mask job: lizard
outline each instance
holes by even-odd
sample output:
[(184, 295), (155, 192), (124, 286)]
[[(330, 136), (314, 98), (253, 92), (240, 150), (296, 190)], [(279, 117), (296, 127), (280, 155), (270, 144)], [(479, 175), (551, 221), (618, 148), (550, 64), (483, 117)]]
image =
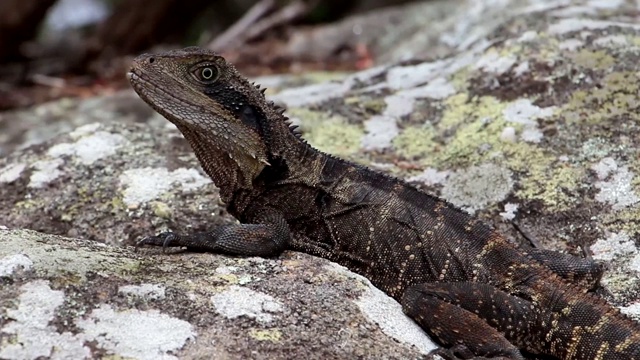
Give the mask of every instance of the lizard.
[(205, 49), (190, 47), (157, 54), (143, 54), (134, 59), (127, 75), (132, 87), (142, 100), (175, 125), (190, 145), (202, 167), (217, 187), (229, 213), (239, 220), (239, 224), (220, 225), (210, 231), (188, 234), (165, 232), (141, 238), (135, 246), (185, 247), (189, 250), (249, 256), (274, 257), (286, 250), (298, 251), (328, 259), (368, 278), (371, 283), (399, 302), (404, 312), (443, 346), (440, 352), (450, 358), (468, 358), (523, 359), (527, 356), (550, 356), (561, 359), (640, 360), (640, 325), (588, 288), (595, 286), (604, 269), (594, 261), (552, 251), (517, 244), (486, 223), (447, 202), (400, 179), (317, 150), (307, 143), (285, 115), (285, 111), (265, 97), (264, 89), (248, 80), (220, 55)]

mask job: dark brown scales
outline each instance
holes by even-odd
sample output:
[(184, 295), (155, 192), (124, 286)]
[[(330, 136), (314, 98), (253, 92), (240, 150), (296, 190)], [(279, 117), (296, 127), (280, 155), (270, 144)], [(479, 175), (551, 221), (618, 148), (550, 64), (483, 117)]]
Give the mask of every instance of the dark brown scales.
[(176, 125), (190, 143), (203, 168), (221, 190), (221, 195), (229, 210), (243, 224), (222, 226), (207, 233), (184, 235), (166, 233), (141, 239), (139, 245), (178, 246), (215, 252), (248, 255), (275, 256), (287, 248), (327, 258), (369, 278), (373, 284), (402, 303), (405, 312), (450, 350), (449, 354), (515, 359), (523, 359), (521, 351), (567, 359), (640, 360), (640, 326), (598, 297), (586, 291), (585, 284), (594, 284), (602, 271), (596, 263), (553, 252), (516, 247), (491, 228), (442, 200), (418, 190), (402, 181), (317, 151), (304, 142), (289, 125), (281, 110), (265, 99), (263, 91), (240, 75), (221, 57), (204, 49), (189, 48), (156, 55), (142, 55), (136, 59), (128, 75), (133, 87), (143, 100)]

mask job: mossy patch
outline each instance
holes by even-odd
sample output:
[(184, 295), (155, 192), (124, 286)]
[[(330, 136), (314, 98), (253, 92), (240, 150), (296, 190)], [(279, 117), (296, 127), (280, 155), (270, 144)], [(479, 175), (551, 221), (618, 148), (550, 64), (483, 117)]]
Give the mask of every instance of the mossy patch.
[(361, 139), (364, 134), (364, 130), (362, 126), (351, 124), (346, 121), (343, 117), (335, 115), (332, 116), (322, 112), (305, 109), (295, 108), (288, 111), (291, 116), (302, 119), (301, 129), (304, 133), (304, 138), (313, 146), (322, 151), (330, 153), (337, 156), (348, 157), (360, 151)]

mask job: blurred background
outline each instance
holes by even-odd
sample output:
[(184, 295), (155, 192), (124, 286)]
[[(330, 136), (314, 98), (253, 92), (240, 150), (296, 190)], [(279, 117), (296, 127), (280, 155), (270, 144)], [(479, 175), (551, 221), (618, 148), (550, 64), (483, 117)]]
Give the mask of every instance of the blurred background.
[[(62, 97), (85, 97), (114, 91), (128, 86), (123, 75), (132, 57), (145, 51), (157, 51), (190, 45), (203, 46), (222, 53), (244, 73), (253, 76), (284, 72), (295, 73), (313, 70), (352, 70), (368, 68), (380, 61), (398, 60), (403, 57), (414, 57), (431, 44), (430, 54), (438, 56), (438, 48), (427, 41), (419, 42), (420, 46), (410, 46), (411, 54), (391, 50), (398, 39), (405, 39), (419, 29), (422, 23), (439, 15), (421, 16), (417, 9), (430, 1), (413, 2), (405, 0), (155, 0), (0, 0), (0, 111), (25, 107)], [(443, 4), (437, 8), (446, 11), (446, 1), (431, 1)]]

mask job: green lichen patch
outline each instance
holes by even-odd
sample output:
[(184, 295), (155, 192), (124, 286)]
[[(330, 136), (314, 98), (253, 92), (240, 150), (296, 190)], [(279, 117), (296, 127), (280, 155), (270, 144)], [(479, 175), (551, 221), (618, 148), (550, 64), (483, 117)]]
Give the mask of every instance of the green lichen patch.
[(605, 224), (608, 231), (617, 232), (623, 231), (627, 233), (631, 236), (635, 236), (640, 234), (640, 212), (637, 206), (633, 206), (614, 212), (605, 212), (601, 220), (603, 224)]
[[(407, 158), (419, 159), (421, 165), (441, 169), (467, 167), (483, 163), (500, 162), (518, 174), (522, 174), (521, 184), (516, 195), (523, 199), (540, 201), (548, 206), (550, 210), (565, 210), (572, 205), (577, 191), (586, 173), (577, 166), (556, 162), (556, 155), (551, 154), (537, 144), (521, 141), (509, 141), (502, 138), (501, 134), (506, 127), (513, 127), (517, 134), (524, 129), (523, 124), (505, 121), (504, 110), (513, 103), (500, 101), (491, 96), (470, 98), (465, 94), (457, 94), (447, 99), (442, 119), (432, 127), (407, 127), (393, 142), (398, 154)], [(450, 138), (445, 138), (446, 134), (455, 134)]]
[(529, 170), (529, 175), (523, 178), (520, 183), (521, 189), (516, 192), (516, 195), (523, 199), (532, 200), (540, 200), (551, 210), (560, 211), (567, 210), (574, 206), (577, 198), (577, 191), (582, 183), (585, 173), (583, 169), (569, 164), (560, 164), (548, 163), (544, 165), (540, 164)]
[(345, 118), (338, 116), (331, 116), (323, 112), (296, 108), (288, 111), (291, 116), (303, 119), (300, 127), (304, 134), (304, 138), (313, 146), (323, 151), (339, 156), (347, 157), (356, 154), (360, 148), (360, 140), (364, 133), (364, 127), (348, 123)]
[(566, 114), (567, 123), (572, 124), (583, 122), (590, 125), (609, 122), (613, 119), (621, 117), (629, 118), (629, 123), (620, 125), (627, 126), (637, 126), (637, 122), (640, 121), (640, 116), (637, 111), (640, 107), (640, 101), (637, 96), (640, 86), (637, 81), (637, 74), (633, 72), (622, 71), (608, 74), (603, 78), (601, 84), (594, 84), (573, 92), (567, 104), (565, 105), (563, 110)]
[(404, 129), (402, 131), (399, 135), (394, 138), (393, 145), (398, 155), (408, 159), (413, 159), (418, 160), (428, 158), (439, 151), (439, 144), (433, 140), (436, 134), (433, 126), (427, 124), (424, 126), (411, 126)]
[(424, 165), (442, 168), (462, 165), (467, 166), (484, 162), (489, 153), (495, 152), (501, 145), (500, 135), (506, 124), (503, 118), (502, 113), (507, 104), (503, 103), (492, 97), (476, 97), (469, 100), (466, 94), (457, 94), (446, 100), (447, 106), (444, 111), (441, 121), (434, 126), (439, 134), (456, 134), (452, 139), (437, 138), (443, 146), (439, 152), (428, 158), (424, 158)]
[(279, 343), (282, 337), (282, 332), (278, 329), (254, 329), (249, 330), (249, 336), (259, 341), (266, 341), (274, 343)]
[(569, 54), (569, 56), (573, 61), (577, 65), (590, 70), (606, 70), (611, 68), (615, 64), (616, 60), (604, 50), (599, 50), (595, 51), (587, 49), (583, 49), (575, 53)]

